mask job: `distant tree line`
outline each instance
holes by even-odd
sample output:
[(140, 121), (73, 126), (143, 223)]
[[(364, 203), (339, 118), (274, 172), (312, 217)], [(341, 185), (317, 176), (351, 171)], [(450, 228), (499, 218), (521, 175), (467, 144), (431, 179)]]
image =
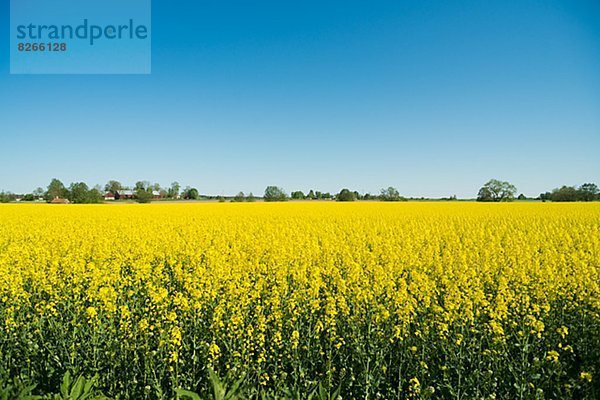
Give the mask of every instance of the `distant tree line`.
[(398, 201), (407, 201), (405, 197), (401, 196), (396, 188), (390, 187), (386, 189), (381, 189), (380, 195), (373, 195), (369, 193), (362, 194), (357, 191), (352, 191), (348, 188), (344, 188), (338, 193), (333, 195), (328, 192), (324, 192), (316, 191), (311, 189), (306, 195), (301, 191), (293, 191), (289, 197), (283, 189), (277, 186), (268, 186), (265, 190), (263, 198), (266, 202), (294, 200), (333, 200), (343, 202), (362, 200)]
[(54, 178), (49, 184), (44, 194), (43, 192), (43, 197), (46, 201), (50, 202), (55, 199), (67, 199), (71, 202), (81, 204), (101, 203), (103, 200), (103, 195), (100, 187), (89, 188), (87, 184), (83, 182), (72, 182), (68, 188), (58, 179)]
[(291, 193), (291, 198), (295, 200), (330, 200), (334, 197), (331, 193), (327, 192), (316, 191), (312, 189), (305, 195), (302, 191), (296, 191)]
[[(55, 199), (66, 199), (72, 203), (81, 204), (102, 203), (105, 199), (105, 194), (116, 200), (134, 200), (141, 203), (148, 203), (155, 199), (210, 200), (237, 202), (255, 202), (258, 198), (251, 193), (240, 192), (233, 197), (201, 195), (196, 188), (187, 186), (182, 190), (179, 182), (172, 182), (168, 188), (164, 188), (158, 183), (151, 184), (148, 180), (137, 181), (132, 188), (127, 187), (115, 180), (110, 180), (102, 187), (98, 185), (91, 188), (84, 182), (74, 182), (67, 187), (60, 180), (55, 178), (50, 183), (45, 190), (39, 187), (32, 192), (22, 196), (18, 196), (12, 193), (0, 192), (0, 204), (18, 200), (23, 201), (44, 201), (51, 202)], [(289, 196), (284, 189), (278, 186), (267, 186), (262, 199), (267, 202), (274, 202), (292, 200), (332, 200), (341, 202), (364, 201), (370, 200), (395, 202), (411, 200), (429, 200), (423, 197), (406, 199), (396, 188), (391, 186), (380, 190), (379, 194), (361, 193), (343, 187), (336, 195), (311, 189), (307, 194), (301, 191), (293, 191)], [(521, 193), (517, 198), (519, 200), (535, 200), (561, 202), (574, 201), (595, 201), (600, 200), (600, 191), (595, 183), (586, 183), (578, 187), (572, 186), (563, 186), (552, 191), (543, 193), (534, 199), (529, 199)], [(515, 186), (508, 182), (495, 179), (491, 179), (480, 188), (477, 197), (477, 201), (486, 202), (505, 202), (514, 201), (517, 190)], [(453, 195), (437, 200), (446, 201), (457, 201), (457, 196)]]
[(16, 195), (12, 193), (6, 192), (2, 191), (4, 192), (0, 192), (0, 203), (8, 203), (16, 200)]
[[(230, 200), (232, 201), (230, 202), (254, 202), (257, 200), (251, 191), (248, 195), (243, 194), (245, 193), (244, 192), (240, 192)], [(224, 198), (218, 198), (219, 201), (223, 200), (224, 202)]]
[(573, 186), (564, 186), (555, 189), (551, 192), (547, 192), (540, 194), (539, 199), (543, 201), (564, 202), (573, 202), (580, 201), (587, 202), (600, 200), (600, 192), (597, 185), (593, 183), (585, 183), (577, 188)]
[[(551, 192), (547, 192), (540, 194), (536, 200), (559, 202), (571, 202), (582, 201), (587, 202), (600, 200), (600, 192), (597, 185), (593, 183), (585, 183), (578, 187), (572, 186), (564, 186), (555, 189)], [(477, 200), (485, 202), (498, 202), (513, 201), (517, 190), (516, 187), (508, 182), (493, 179), (489, 181), (479, 190)], [(520, 194), (517, 199), (520, 200), (528, 200), (523, 194)]]
[[(84, 182), (77, 182), (71, 183), (68, 187), (55, 177), (45, 189), (39, 187), (32, 192), (21, 196), (10, 193), (0, 192), (0, 202), (8, 202), (17, 200), (24, 201), (42, 201), (51, 202), (56, 199), (67, 200), (71, 203), (82, 204), (103, 203), (106, 194), (110, 193), (114, 199), (118, 200), (122, 198), (132, 199), (142, 203), (148, 202), (156, 197), (170, 199), (168, 198), (177, 199), (181, 198), (188, 199), (199, 199), (198, 190), (188, 186), (180, 195), (180, 184), (174, 181), (168, 189), (164, 189), (158, 183), (152, 184), (147, 181), (138, 181), (132, 188), (122, 185), (119, 181), (111, 180), (103, 187), (97, 185), (91, 188)], [(127, 191), (127, 196), (122, 195)]]

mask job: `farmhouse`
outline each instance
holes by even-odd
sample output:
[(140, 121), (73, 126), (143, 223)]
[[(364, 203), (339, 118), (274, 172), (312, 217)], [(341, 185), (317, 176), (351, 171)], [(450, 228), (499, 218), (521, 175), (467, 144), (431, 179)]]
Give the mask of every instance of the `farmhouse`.
[(137, 196), (135, 196), (135, 191), (127, 189), (125, 190), (120, 190), (117, 192), (118, 196), (119, 197), (114, 196), (118, 199), (125, 200), (129, 199), (133, 199)]
[[(125, 189), (127, 190), (121, 190), (114, 192), (108, 192), (104, 194), (104, 201), (125, 200), (129, 200), (136, 199), (137, 197), (135, 190)], [(153, 199), (161, 199), (164, 194), (159, 191), (153, 190), (152, 195)]]

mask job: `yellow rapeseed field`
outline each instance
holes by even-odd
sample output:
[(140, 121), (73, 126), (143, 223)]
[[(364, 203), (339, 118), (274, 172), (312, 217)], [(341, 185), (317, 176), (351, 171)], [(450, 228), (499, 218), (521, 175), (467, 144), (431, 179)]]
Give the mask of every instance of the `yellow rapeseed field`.
[(98, 377), (97, 386), (107, 396), (123, 398), (171, 398), (180, 387), (208, 396), (211, 386), (209, 370), (215, 371), (225, 388), (239, 382), (238, 392), (248, 397), (307, 397), (311, 392), (320, 397), (365, 398), (596, 398), (600, 393), (600, 204), (500, 203), (376, 203), (291, 202), (287, 203), (196, 203), (136, 205), (0, 205), (0, 388), (22, 382), (36, 383), (35, 393), (56, 393), (64, 375)]

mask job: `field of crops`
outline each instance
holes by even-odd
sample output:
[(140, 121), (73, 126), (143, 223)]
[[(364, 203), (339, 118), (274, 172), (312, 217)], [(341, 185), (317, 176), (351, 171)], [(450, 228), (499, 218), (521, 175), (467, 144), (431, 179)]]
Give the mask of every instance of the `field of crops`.
[(64, 376), (97, 377), (95, 387), (105, 395), (124, 399), (173, 398), (175, 389), (189, 389), (208, 399), (217, 378), (210, 379), (210, 370), (230, 389), (251, 398), (293, 397), (386, 399), (391, 398), (600, 398), (600, 204), (530, 203), (496, 204), (458, 203), (293, 203), (104, 205), (89, 206), (0, 205), (0, 389), (9, 394), (36, 383), (33, 394), (58, 393)]

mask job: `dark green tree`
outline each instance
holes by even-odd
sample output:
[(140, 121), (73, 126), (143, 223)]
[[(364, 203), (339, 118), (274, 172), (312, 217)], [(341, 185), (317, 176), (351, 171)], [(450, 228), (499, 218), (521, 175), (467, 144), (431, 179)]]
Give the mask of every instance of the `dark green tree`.
[(593, 201), (599, 199), (599, 190), (597, 185), (593, 183), (585, 183), (579, 187), (580, 197), (582, 201)]
[(275, 186), (268, 186), (265, 190), (264, 197), (264, 201), (270, 202), (281, 201), (286, 201), (287, 199), (287, 195), (283, 189), (279, 187)]
[(357, 198), (355, 193), (346, 188), (343, 188), (336, 196), (336, 200), (342, 202), (344, 202), (355, 201)]
[(498, 202), (513, 201), (516, 191), (516, 187), (508, 182), (492, 179), (485, 184), (478, 192), (477, 201), (488, 202)]
[(75, 182), (70, 185), (68, 193), (68, 198), (70, 202), (77, 204), (83, 204), (100, 203), (103, 201), (103, 197), (100, 186), (97, 186), (91, 189), (90, 190), (86, 183), (82, 182)]
[(243, 192), (239, 192), (232, 200), (232, 202), (244, 202), (245, 200), (245, 194)]
[(385, 201), (398, 201), (407, 200), (400, 196), (400, 195), (399, 191), (395, 188), (390, 186), (386, 189), (381, 189), (380, 194), (380, 200)]
[(104, 190), (113, 194), (118, 200), (118, 192), (124, 189), (122, 184), (118, 181), (114, 180), (110, 180), (104, 185)]
[(68, 198), (70, 202), (79, 204), (88, 203), (88, 196), (89, 188), (87, 184), (83, 182), (76, 182), (70, 184), (69, 190), (69, 194)]
[(541, 193), (539, 196), (539, 200), (542, 200), (544, 202), (551, 199), (552, 194), (549, 192), (544, 192), (546, 193)]
[(199, 193), (197, 189), (187, 186), (183, 193), (183, 198), (187, 200), (197, 200), (199, 197)]
[(171, 187), (169, 188), (167, 193), (167, 197), (172, 198), (179, 198), (180, 186), (179, 182), (175, 182), (177, 181), (171, 183)]
[(50, 201), (56, 198), (67, 198), (69, 193), (68, 194), (68, 190), (60, 180), (54, 178), (48, 186), (45, 197), (46, 201)]
[(8, 203), (13, 201), (17, 198), (16, 197), (13, 193), (9, 192), (5, 192), (4, 191), (0, 192), (0, 203)]
[(581, 200), (581, 192), (573, 186), (567, 186), (565, 185), (558, 189), (553, 190), (550, 196), (550, 200), (554, 202), (573, 202)]
[(136, 190), (136, 191), (141, 189), (146, 190), (150, 190), (151, 192), (152, 188), (151, 185), (149, 181), (137, 181), (135, 185), (134, 190)]
[(43, 198), (45, 192), (43, 188), (39, 187), (33, 191), (33, 194), (36, 200), (40, 198)]
[(301, 191), (295, 191), (291, 193), (291, 198), (295, 200), (301, 200), (305, 199), (305, 196), (303, 192)]
[(149, 188), (138, 187), (135, 191), (136, 197), (136, 201), (139, 203), (150, 203), (153, 198), (152, 190), (153, 189)]
[(103, 201), (103, 196), (102, 192), (99, 187), (96, 187), (89, 190), (86, 197), (86, 202), (91, 204), (94, 203), (102, 203)]

